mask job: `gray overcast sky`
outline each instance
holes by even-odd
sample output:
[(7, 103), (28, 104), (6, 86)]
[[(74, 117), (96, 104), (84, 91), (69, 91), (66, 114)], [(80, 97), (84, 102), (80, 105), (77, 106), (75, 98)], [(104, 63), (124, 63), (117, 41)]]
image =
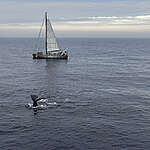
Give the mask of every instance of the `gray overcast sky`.
[(150, 37), (150, 0), (0, 0), (0, 37), (30, 37), (37, 36), (41, 23), (44, 12), (47, 11), (48, 13), (57, 36), (86, 37), (86, 36), (95, 37)]

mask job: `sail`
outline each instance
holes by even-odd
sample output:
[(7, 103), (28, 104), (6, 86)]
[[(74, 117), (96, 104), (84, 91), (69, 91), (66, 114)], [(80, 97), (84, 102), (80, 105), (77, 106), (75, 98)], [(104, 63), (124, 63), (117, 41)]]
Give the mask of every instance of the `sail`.
[(47, 19), (47, 50), (48, 52), (55, 51), (59, 50), (59, 48), (55, 35), (52, 27), (49, 19)]

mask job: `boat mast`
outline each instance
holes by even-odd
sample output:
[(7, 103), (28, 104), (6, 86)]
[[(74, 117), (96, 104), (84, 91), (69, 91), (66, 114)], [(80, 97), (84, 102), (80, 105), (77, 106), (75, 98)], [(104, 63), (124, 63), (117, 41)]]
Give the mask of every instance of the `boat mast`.
[(47, 12), (45, 12), (45, 44), (46, 56), (47, 54)]

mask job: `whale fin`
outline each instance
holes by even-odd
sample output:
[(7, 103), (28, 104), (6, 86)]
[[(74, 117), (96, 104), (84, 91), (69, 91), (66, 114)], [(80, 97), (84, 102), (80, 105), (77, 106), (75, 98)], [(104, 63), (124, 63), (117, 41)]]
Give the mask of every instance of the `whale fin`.
[(31, 95), (31, 99), (34, 101), (36, 101), (38, 98), (38, 96), (36, 95)]

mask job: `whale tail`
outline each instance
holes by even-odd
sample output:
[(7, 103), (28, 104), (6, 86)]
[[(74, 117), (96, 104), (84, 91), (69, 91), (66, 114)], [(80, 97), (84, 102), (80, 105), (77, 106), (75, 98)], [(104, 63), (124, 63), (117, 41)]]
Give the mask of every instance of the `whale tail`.
[(36, 101), (38, 98), (38, 96), (36, 95), (31, 95), (31, 99), (34, 101)]

